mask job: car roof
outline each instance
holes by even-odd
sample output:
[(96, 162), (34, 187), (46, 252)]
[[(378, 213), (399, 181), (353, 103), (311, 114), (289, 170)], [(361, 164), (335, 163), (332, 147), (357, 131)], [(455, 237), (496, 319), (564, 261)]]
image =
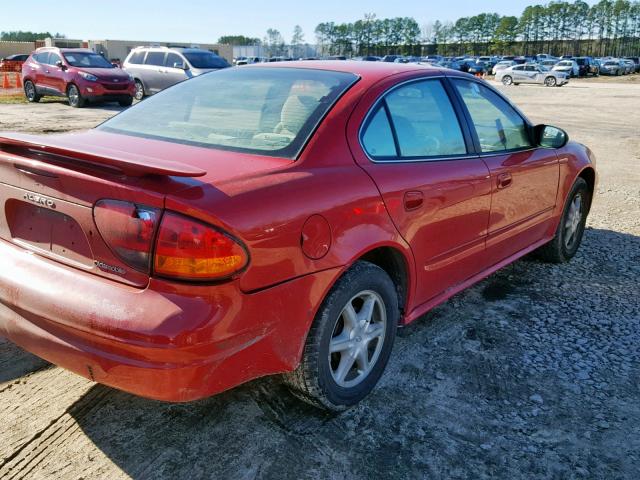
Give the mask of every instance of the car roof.
[(94, 51), (86, 48), (69, 48), (49, 47), (41, 47), (36, 49), (34, 53), (40, 53), (48, 51), (60, 52), (64, 53), (68, 52), (87, 53), (95, 53)]
[(349, 73), (356, 75), (368, 83), (374, 83), (395, 74), (410, 72), (423, 72), (427, 74), (434, 75), (440, 74), (444, 71), (450, 76), (467, 76), (467, 74), (462, 73), (429, 64), (411, 63), (375, 62), (345, 61), (320, 60), (316, 61), (297, 61), (254, 64), (240, 67), (241, 68), (294, 68), (320, 70)]

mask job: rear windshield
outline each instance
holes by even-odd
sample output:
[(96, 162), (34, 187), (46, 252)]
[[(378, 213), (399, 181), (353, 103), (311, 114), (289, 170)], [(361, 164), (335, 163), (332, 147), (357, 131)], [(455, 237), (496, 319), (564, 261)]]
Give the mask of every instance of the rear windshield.
[(111, 132), (186, 144), (284, 157), (295, 158), (314, 128), (334, 103), (358, 78), (350, 73), (296, 68), (268, 68), (238, 67), (216, 71), (182, 82), (151, 97), (102, 124), (99, 129)]
[(102, 56), (95, 53), (85, 52), (65, 52), (63, 55), (68, 64), (74, 67), (95, 68), (115, 68), (112, 64)]
[(192, 67), (205, 69), (210, 68), (224, 68), (230, 66), (225, 60), (218, 56), (210, 52), (183, 52), (183, 54), (188, 60)]

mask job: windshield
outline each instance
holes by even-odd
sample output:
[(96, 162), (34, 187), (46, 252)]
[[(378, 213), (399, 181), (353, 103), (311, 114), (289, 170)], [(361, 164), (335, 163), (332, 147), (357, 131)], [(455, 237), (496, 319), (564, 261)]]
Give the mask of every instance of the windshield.
[(92, 52), (65, 52), (63, 55), (68, 64), (74, 67), (95, 68), (115, 68), (112, 64), (102, 56)]
[(358, 79), (354, 74), (329, 71), (295, 68), (263, 68), (244, 67), (225, 69), (199, 76), (171, 87), (143, 101), (102, 124), (98, 129), (117, 133), (199, 146), (295, 158), (315, 127), (333, 104)]
[(204, 69), (216, 69), (228, 67), (229, 65), (224, 59), (210, 52), (202, 51), (204, 52), (183, 52), (183, 54), (193, 68)]
[(572, 64), (571, 62), (567, 61), (563, 61), (558, 63), (559, 66), (571, 66)]

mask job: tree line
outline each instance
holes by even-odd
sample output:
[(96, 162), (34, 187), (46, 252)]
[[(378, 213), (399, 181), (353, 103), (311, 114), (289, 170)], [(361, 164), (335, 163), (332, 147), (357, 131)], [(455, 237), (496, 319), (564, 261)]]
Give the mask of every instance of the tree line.
[[(604, 56), (627, 56), (640, 54), (640, 0), (603, 0), (591, 5), (582, 0), (556, 1), (528, 6), (520, 16), (502, 16), (496, 13), (483, 13), (445, 22), (437, 20), (420, 25), (413, 17), (377, 18), (375, 14), (365, 14), (363, 18), (352, 23), (322, 22), (315, 29), (317, 55), (379, 55), (392, 54), (415, 55), (439, 54), (444, 56), (505, 54), (528, 55), (539, 53)], [(279, 30), (269, 29), (263, 39), (236, 36), (220, 37), (220, 43), (255, 45), (262, 45), (270, 56), (302, 51), (306, 45), (301, 27), (296, 26), (289, 48)]]
[(20, 31), (2, 31), (0, 34), (0, 41), (33, 42), (39, 40), (43, 40), (50, 37), (53, 38), (66, 38), (65, 34), (57, 33), (52, 34), (49, 32), (42, 32)]
[(474, 16), (462, 17), (453, 22), (432, 21), (419, 27), (415, 19), (408, 17), (378, 19), (372, 14), (366, 14), (363, 19), (352, 23), (321, 22), (315, 29), (318, 47), (323, 54), (366, 55), (381, 55), (395, 53), (410, 55), (436, 54), (447, 55), (533, 54), (538, 53), (585, 55), (638, 55), (640, 51), (640, 0), (602, 0), (591, 6), (583, 0), (555, 1), (542, 5), (527, 6), (520, 16), (502, 16), (496, 13), (482, 13)]

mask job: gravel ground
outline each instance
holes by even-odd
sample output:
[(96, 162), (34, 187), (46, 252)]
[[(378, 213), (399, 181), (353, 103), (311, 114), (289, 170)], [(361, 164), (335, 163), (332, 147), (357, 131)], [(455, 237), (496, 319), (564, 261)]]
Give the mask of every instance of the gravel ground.
[[(328, 416), (296, 401), (274, 379), (261, 379), (210, 399), (185, 405), (170, 405), (138, 398), (94, 383), (43, 362), (0, 338), (0, 478), (85, 478), (470, 478), (636, 479), (640, 470), (640, 123), (640, 84), (574, 81), (567, 87), (551, 89), (532, 85), (503, 89), (532, 119), (566, 128), (574, 139), (588, 144), (598, 156), (600, 180), (582, 248), (569, 265), (544, 265), (526, 257), (457, 296), (399, 332), (392, 359), (379, 387), (364, 403), (339, 416)], [(75, 111), (62, 104), (0, 106), (0, 130), (53, 131), (91, 126), (120, 109), (104, 108)]]

